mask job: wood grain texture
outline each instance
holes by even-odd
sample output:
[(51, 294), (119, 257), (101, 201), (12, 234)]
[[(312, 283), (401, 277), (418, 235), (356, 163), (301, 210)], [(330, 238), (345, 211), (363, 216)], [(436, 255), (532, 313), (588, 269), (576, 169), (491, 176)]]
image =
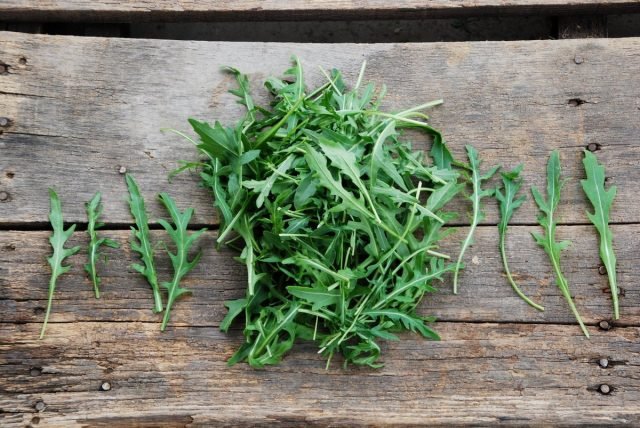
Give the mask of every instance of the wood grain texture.
[[(462, 274), (459, 295), (451, 294), (451, 277), (436, 286), (441, 290), (425, 299), (422, 310), (425, 315), (434, 315), (446, 321), (497, 322), (576, 323), (557, 287), (547, 256), (534, 242), (529, 233), (538, 228), (522, 226), (511, 228), (508, 238), (508, 252), (511, 268), (524, 291), (546, 308), (544, 313), (532, 309), (517, 297), (504, 277), (497, 247), (497, 227), (479, 227), (474, 246), (470, 248), (465, 261), (467, 268)], [(98, 269), (103, 281), (100, 301), (93, 298), (92, 287), (82, 268), (87, 256), (81, 253), (68, 259), (75, 268), (60, 279), (56, 292), (49, 329), (64, 328), (76, 321), (158, 322), (159, 318), (151, 312), (151, 292), (147, 282), (129, 266), (138, 259), (128, 248), (129, 231), (103, 232), (122, 243), (123, 250), (104, 249), (110, 263)], [(50, 251), (46, 232), (0, 232), (0, 323), (41, 323), (46, 302), (49, 270), (45, 260)], [(171, 325), (207, 327), (218, 326), (225, 314), (224, 301), (243, 297), (246, 286), (246, 273), (240, 264), (231, 258), (237, 254), (228, 249), (219, 253), (214, 250), (215, 234), (209, 232), (200, 244), (204, 251), (202, 262), (184, 279), (184, 285), (193, 290), (193, 295), (180, 299), (172, 313)], [(573, 245), (562, 254), (562, 263), (578, 308), (586, 322), (592, 325), (611, 318), (612, 310), (606, 275), (599, 275), (598, 243), (594, 228), (589, 226), (566, 226), (559, 229), (559, 238), (573, 240)], [(624, 294), (620, 297), (621, 319), (615, 324), (640, 326), (640, 292), (634, 283), (640, 272), (640, 260), (637, 238), (640, 226), (614, 226), (615, 246), (619, 262), (618, 283)], [(455, 255), (466, 232), (462, 227), (443, 247), (443, 252)], [(172, 274), (166, 256), (161, 256), (158, 266), (161, 281)], [(86, 234), (77, 231), (69, 245), (86, 245)], [(153, 231), (155, 243), (167, 237), (163, 232)]]
[[(227, 91), (235, 86), (231, 77), (220, 72), (221, 65), (234, 65), (249, 74), (257, 89), (268, 74), (279, 74), (287, 68), (291, 53), (301, 56), (311, 85), (323, 80), (317, 66), (341, 68), (348, 79), (355, 79), (363, 59), (368, 61), (367, 80), (388, 85), (387, 109), (394, 110), (442, 97), (446, 104), (431, 111), (433, 125), (443, 131), (457, 156), (462, 157), (465, 143), (475, 145), (488, 166), (498, 162), (509, 168), (524, 161), (526, 185), (544, 187), (546, 158), (552, 149), (560, 149), (565, 177), (569, 178), (558, 213), (561, 223), (589, 223), (585, 215), (587, 204), (578, 181), (584, 177), (581, 163), (582, 149), (590, 144), (597, 148), (599, 160), (607, 167), (608, 184), (618, 184), (618, 195), (612, 215), (612, 222), (640, 223), (635, 187), (640, 178), (640, 144), (640, 73), (640, 39), (353, 45), (322, 45), (196, 42), (86, 38), (0, 33), (0, 60), (8, 66), (0, 78), (0, 110), (8, 120), (0, 137), (0, 223), (11, 224), (45, 223), (48, 210), (46, 188), (53, 185), (61, 196), (66, 221), (86, 221), (83, 205), (98, 189), (104, 194), (106, 222), (121, 224), (130, 223), (123, 177), (117, 171), (124, 165), (137, 179), (149, 203), (152, 219), (163, 214), (160, 205), (151, 199), (160, 191), (169, 191), (180, 204), (196, 207), (196, 223), (217, 223), (208, 192), (197, 187), (197, 177), (185, 175), (168, 184), (165, 178), (181, 159), (195, 159), (194, 149), (175, 135), (163, 135), (158, 129), (168, 127), (187, 130), (187, 116), (232, 123), (243, 111)], [(537, 211), (530, 197), (513, 221), (520, 224), (535, 224)], [(498, 222), (495, 203), (488, 203), (486, 225)], [(429, 144), (419, 135), (415, 147), (426, 148)], [(462, 213), (470, 208), (461, 200), (456, 207)], [(263, 92), (255, 90), (258, 99), (264, 100)]]
[[(254, 371), (243, 365), (226, 367), (225, 361), (243, 339), (237, 331), (228, 336), (211, 327), (178, 327), (161, 334), (153, 324), (129, 322), (77, 322), (70, 328), (51, 328), (44, 340), (37, 340), (38, 324), (0, 324), (0, 421), (4, 427), (23, 427), (38, 418), (39, 425), (58, 427), (91, 426), (274, 426), (434, 425), (443, 424), (483, 426), (562, 425), (616, 426), (624, 424), (636, 427), (640, 422), (640, 327), (629, 327), (596, 332), (586, 340), (574, 326), (550, 325), (439, 323), (442, 342), (430, 342), (405, 334), (400, 342), (384, 343), (385, 366), (382, 370), (342, 369), (338, 360), (325, 372), (323, 359), (311, 344), (299, 346), (280, 366)], [(603, 383), (611, 389), (607, 396), (598, 391)], [(607, 368), (602, 368), (597, 361), (607, 358)]]
[(124, 2), (109, 0), (3, 0), (0, 4), (0, 14), (7, 20), (112, 21), (130, 22), (141, 21), (228, 20), (342, 19), (400, 18), (468, 16), (492, 14), (529, 14), (533, 13), (558, 14), (598, 12), (605, 13), (616, 13), (637, 11), (640, 7), (636, 0), (470, 0), (399, 0), (395, 1), (375, 0), (290, 0), (285, 2), (276, 0), (136, 0)]

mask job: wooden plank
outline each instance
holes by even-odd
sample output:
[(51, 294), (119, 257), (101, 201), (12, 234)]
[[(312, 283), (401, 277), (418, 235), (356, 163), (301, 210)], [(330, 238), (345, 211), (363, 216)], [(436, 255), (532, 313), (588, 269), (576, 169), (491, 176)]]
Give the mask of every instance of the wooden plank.
[[(276, 367), (255, 371), (242, 364), (229, 368), (224, 362), (243, 339), (238, 331), (228, 337), (212, 328), (182, 327), (160, 334), (153, 324), (122, 322), (81, 322), (68, 329), (52, 328), (44, 340), (37, 340), (37, 324), (0, 324), (0, 422), (5, 427), (22, 427), (28, 424), (61, 427), (88, 426), (247, 426), (280, 424), (285, 426), (426, 425), (541, 425), (586, 424), (590, 426), (640, 425), (640, 327), (630, 327), (597, 332), (587, 341), (573, 326), (541, 325), (442, 323), (439, 328), (445, 340), (431, 343), (405, 334), (401, 341), (384, 344), (386, 366), (379, 371), (341, 367), (338, 359), (328, 371), (312, 345), (303, 345)], [(607, 359), (606, 369), (600, 366), (599, 360)]]
[[(480, 227), (477, 233), (476, 243), (469, 251), (465, 260), (468, 269), (462, 273), (459, 294), (455, 297), (451, 292), (451, 277), (438, 285), (440, 292), (426, 297), (421, 309), (425, 315), (433, 315), (445, 321), (498, 322), (576, 323), (557, 287), (547, 256), (532, 240), (530, 233), (538, 228), (521, 226), (513, 227), (508, 238), (510, 265), (523, 290), (547, 309), (543, 313), (530, 308), (516, 296), (504, 277), (497, 247), (497, 227)], [(69, 260), (75, 266), (70, 273), (61, 278), (56, 293), (49, 329), (66, 329), (70, 322), (82, 321), (159, 322), (158, 317), (151, 312), (152, 301), (149, 287), (142, 277), (129, 267), (138, 257), (132, 256), (127, 243), (129, 231), (104, 232), (124, 245), (122, 250), (105, 249), (110, 262), (101, 272), (103, 279), (102, 296), (100, 300), (93, 298), (92, 288), (82, 268), (86, 256), (80, 253)], [(49, 268), (45, 262), (50, 250), (46, 232), (0, 232), (0, 323), (41, 323), (47, 298)], [(182, 299), (172, 312), (172, 325), (209, 327), (218, 326), (226, 312), (222, 302), (242, 297), (246, 288), (246, 272), (232, 257), (238, 255), (229, 250), (218, 253), (214, 250), (215, 234), (211, 233), (200, 243), (205, 252), (202, 261), (185, 280), (185, 286), (193, 290), (193, 296)], [(573, 240), (573, 245), (563, 253), (562, 263), (578, 308), (585, 321), (593, 326), (611, 318), (612, 308), (606, 275), (599, 274), (598, 240), (592, 226), (566, 226), (559, 229), (559, 237)], [(640, 225), (614, 226), (616, 252), (618, 257), (618, 284), (623, 290), (620, 298), (621, 318), (615, 325), (640, 325), (640, 291), (634, 284), (640, 272), (637, 237), (640, 232)], [(442, 249), (455, 256), (466, 229), (462, 228)], [(158, 264), (161, 281), (172, 274), (165, 256)], [(86, 245), (84, 233), (75, 233), (74, 244)], [(153, 233), (157, 242), (165, 234), (158, 231)]]
[(467, 0), (454, 1), (446, 0), (402, 0), (391, 2), (380, 0), (292, 0), (285, 2), (274, 0), (245, 0), (241, 1), (225, 0), (180, 1), (174, 0), (139, 0), (124, 2), (80, 0), (4, 0), (0, 6), (0, 12), (5, 20), (112, 21), (130, 22), (137, 21), (231, 20), (347, 19), (442, 17), (496, 14), (561, 14), (598, 12), (605, 13), (618, 13), (636, 11), (640, 8), (637, 1), (627, 0)]
[[(293, 52), (302, 58), (312, 85), (324, 79), (316, 66), (342, 68), (347, 79), (355, 79), (363, 59), (368, 61), (367, 79), (389, 86), (386, 109), (398, 109), (442, 97), (446, 104), (432, 111), (432, 124), (445, 132), (455, 154), (462, 157), (464, 144), (473, 143), (489, 164), (499, 162), (510, 168), (519, 162), (526, 162), (526, 185), (545, 186), (545, 166), (550, 150), (560, 149), (565, 176), (569, 178), (559, 211), (561, 223), (587, 223), (586, 202), (578, 180), (583, 177), (581, 161), (583, 147), (597, 148), (599, 159), (607, 166), (608, 182), (619, 186), (612, 222), (640, 222), (634, 183), (640, 180), (640, 147), (635, 143), (640, 132), (640, 39), (354, 45), (324, 45), (196, 42), (85, 38), (0, 33), (0, 60), (7, 65), (0, 79), (0, 110), (7, 119), (0, 135), (0, 224), (45, 224), (48, 209), (47, 186), (56, 187), (64, 202), (66, 221), (85, 221), (84, 204), (98, 189), (104, 193), (106, 222), (124, 224), (131, 222), (125, 198), (126, 188), (119, 170), (123, 165), (139, 180), (154, 219), (164, 213), (152, 197), (160, 191), (170, 191), (182, 206), (194, 205), (199, 223), (216, 223), (210, 196), (196, 185), (198, 177), (186, 175), (168, 185), (165, 175), (177, 165), (177, 160), (195, 158), (193, 147), (173, 135), (162, 135), (160, 127), (187, 128), (187, 116), (231, 122), (241, 114), (241, 108), (227, 91), (235, 85), (230, 77), (219, 72), (221, 65), (233, 65), (250, 74), (257, 88), (266, 76), (284, 71)], [(535, 224), (537, 211), (530, 198), (513, 220), (520, 224)], [(488, 203), (486, 224), (493, 224), (498, 219), (494, 202)], [(461, 213), (469, 208), (462, 200), (456, 205)], [(421, 138), (415, 147), (428, 147)]]

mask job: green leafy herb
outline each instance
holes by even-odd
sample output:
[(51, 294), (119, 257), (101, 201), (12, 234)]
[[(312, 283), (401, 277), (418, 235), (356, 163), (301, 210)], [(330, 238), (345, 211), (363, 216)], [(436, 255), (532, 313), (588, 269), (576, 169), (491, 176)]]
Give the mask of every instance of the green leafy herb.
[(119, 248), (119, 244), (115, 241), (111, 239), (98, 236), (97, 229), (101, 228), (104, 224), (98, 220), (102, 212), (101, 195), (99, 191), (85, 206), (87, 211), (88, 225), (87, 232), (90, 239), (88, 250), (88, 263), (83, 266), (92, 282), (96, 298), (100, 298), (100, 292), (99, 288), (101, 281), (96, 269), (97, 261), (100, 257), (99, 248), (103, 245), (113, 248)]
[(136, 227), (131, 227), (132, 233), (131, 248), (140, 255), (143, 264), (133, 264), (131, 267), (145, 277), (152, 288), (154, 301), (153, 311), (157, 313), (162, 312), (163, 308), (162, 300), (158, 282), (154, 258), (154, 250), (152, 246), (144, 200), (134, 179), (131, 175), (126, 174), (125, 178), (129, 192), (129, 202), (130, 210), (136, 224)]
[(561, 269), (560, 256), (561, 251), (570, 245), (569, 241), (556, 242), (556, 229), (557, 221), (555, 215), (560, 199), (560, 193), (564, 182), (560, 180), (561, 174), (560, 160), (558, 151), (554, 150), (551, 154), (547, 167), (547, 198), (546, 200), (536, 188), (532, 187), (532, 193), (535, 201), (541, 212), (538, 218), (538, 222), (543, 227), (545, 234), (541, 235), (537, 233), (532, 233), (535, 240), (545, 251), (550, 258), (555, 273), (557, 285), (568, 303), (585, 336), (589, 338), (589, 334), (579, 314), (571, 296), (567, 279), (564, 276)]
[(45, 316), (40, 335), (40, 340), (44, 337), (51, 309), (53, 296), (56, 287), (56, 283), (59, 276), (69, 271), (71, 267), (62, 264), (66, 258), (72, 256), (80, 251), (80, 247), (65, 248), (65, 244), (74, 232), (76, 225), (72, 225), (65, 232), (64, 228), (61, 204), (60, 200), (56, 192), (51, 188), (49, 189), (50, 201), (50, 212), (49, 217), (53, 232), (49, 239), (49, 241), (53, 250), (53, 254), (47, 259), (51, 269), (51, 275), (49, 283), (48, 300)]
[(540, 305), (535, 303), (526, 296), (520, 289), (513, 278), (510, 271), (507, 260), (505, 244), (508, 224), (514, 213), (522, 204), (526, 198), (524, 195), (516, 197), (522, 185), (522, 178), (520, 177), (523, 167), (522, 163), (509, 172), (501, 172), (504, 194), (499, 186), (495, 189), (495, 194), (500, 206), (500, 221), (498, 225), (499, 233), (499, 247), (505, 272), (507, 276), (508, 280), (516, 294), (528, 304), (536, 309), (542, 311), (545, 309)]
[[(481, 203), (482, 198), (492, 196), (495, 189), (482, 189), (482, 183), (492, 177), (500, 168), (500, 166), (496, 166), (483, 175), (480, 171), (481, 162), (479, 158), (477, 150), (471, 145), (466, 145), (466, 150), (469, 161), (469, 165), (461, 165), (466, 169), (465, 176), (472, 186), (472, 194), (468, 197), (472, 203), (472, 212), (470, 228), (466, 237), (462, 244), (461, 248), (454, 272), (453, 293), (457, 295), (458, 278), (460, 269), (462, 268), (462, 261), (465, 253), (469, 246), (473, 243), (473, 239), (477, 226), (484, 218), (484, 214), (482, 210)], [(470, 172), (470, 175), (466, 172)]]
[(619, 319), (618, 290), (616, 280), (616, 258), (613, 247), (613, 233), (609, 227), (609, 220), (610, 212), (616, 193), (616, 186), (611, 186), (609, 190), (605, 190), (605, 169), (603, 165), (598, 164), (597, 157), (585, 149), (583, 163), (587, 178), (586, 180), (581, 180), (581, 184), (584, 191), (591, 203), (594, 209), (594, 213), (587, 212), (587, 215), (596, 228), (600, 236), (600, 256), (608, 275), (610, 289), (612, 297), (614, 314), (614, 319)]
[[(228, 313), (220, 327), (226, 332), (236, 318), (243, 317), (245, 342), (229, 361), (230, 365), (244, 360), (254, 367), (278, 363), (299, 338), (315, 341), (329, 364), (333, 355), (342, 354), (345, 363), (378, 367), (381, 350), (378, 341), (398, 339), (395, 333), (407, 329), (433, 340), (438, 336), (428, 325), (434, 318), (420, 316), (416, 309), (424, 294), (434, 290), (433, 283), (455, 267), (437, 250), (439, 241), (451, 230), (442, 227), (455, 216), (443, 208), (460, 190), (457, 171), (451, 169), (452, 157), (440, 133), (429, 126), (422, 110), (442, 102), (436, 101), (395, 113), (381, 112), (378, 107), (384, 91), (362, 83), (364, 64), (354, 88), (348, 89), (338, 71), (325, 72), (327, 83), (307, 92), (300, 62), (294, 58), (294, 66), (286, 71), (287, 79), (269, 78), (264, 85), (275, 99), (268, 109), (255, 104), (249, 91), (248, 79), (233, 68), (229, 70), (238, 78), (239, 89), (232, 91), (249, 110), (243, 119), (232, 127), (189, 120), (200, 140), (196, 145), (205, 158), (201, 172), (203, 184), (212, 191), (221, 222), (218, 244), (237, 249), (247, 270), (247, 292), (244, 298), (227, 302)], [(402, 128), (416, 128), (433, 137), (433, 165), (401, 137)]]
[(168, 252), (173, 267), (174, 275), (171, 282), (164, 282), (161, 284), (167, 291), (167, 300), (161, 330), (164, 331), (169, 320), (172, 307), (177, 298), (186, 293), (191, 293), (187, 289), (180, 287), (180, 282), (184, 276), (188, 274), (199, 261), (201, 256), (201, 251), (189, 262), (188, 256), (189, 250), (197, 238), (204, 233), (207, 229), (202, 229), (189, 235), (188, 231), (188, 226), (194, 211), (193, 208), (187, 208), (184, 212), (180, 212), (175, 203), (167, 193), (160, 193), (159, 198), (172, 218), (173, 226), (166, 221), (161, 219), (158, 221), (166, 231), (176, 246), (176, 253)]

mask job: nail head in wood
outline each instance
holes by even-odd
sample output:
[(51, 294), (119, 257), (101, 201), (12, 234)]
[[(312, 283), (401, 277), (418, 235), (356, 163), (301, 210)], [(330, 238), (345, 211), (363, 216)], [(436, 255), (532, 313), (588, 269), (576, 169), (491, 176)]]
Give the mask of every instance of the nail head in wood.
[(599, 325), (600, 329), (605, 330), (610, 330), (611, 326), (609, 322), (605, 320), (601, 321), (600, 321)]
[(576, 55), (574, 58), (575, 65), (576, 64), (582, 64), (584, 61), (583, 57), (579, 55)]
[(4, 117), (0, 117), (0, 126), (5, 127), (9, 125), (10, 121), (8, 118)]
[(595, 143), (591, 143), (587, 145), (587, 150), (591, 152), (594, 152), (598, 150), (598, 145)]
[(9, 194), (6, 192), (2, 191), (1, 193), (0, 191), (0, 201), (7, 201), (9, 198)]
[(100, 387), (100, 390), (103, 391), (109, 391), (111, 388), (111, 386), (110, 382), (103, 382)]
[(42, 369), (39, 367), (32, 367), (30, 370), (30, 375), (36, 377), (36, 376), (40, 376), (42, 373)]
[(609, 364), (608, 359), (604, 358), (600, 359), (598, 363), (599, 363), (600, 367), (604, 368), (608, 367)]
[(124, 174), (128, 171), (127, 170), (125, 166), (121, 166), (118, 171), (120, 174)]
[(611, 391), (611, 390), (610, 386), (606, 384), (601, 384), (599, 388), (600, 393), (604, 394), (605, 395), (609, 394)]
[(41, 412), (45, 410), (46, 408), (46, 404), (42, 401), (40, 400), (36, 402), (34, 407), (36, 411)]
[(605, 275), (607, 274), (606, 267), (604, 265), (600, 265), (598, 269), (599, 274), (601, 275)]

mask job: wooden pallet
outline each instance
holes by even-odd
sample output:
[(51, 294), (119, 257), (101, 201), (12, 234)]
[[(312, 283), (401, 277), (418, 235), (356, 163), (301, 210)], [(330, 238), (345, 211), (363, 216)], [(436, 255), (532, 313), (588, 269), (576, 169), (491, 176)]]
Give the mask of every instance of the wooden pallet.
[[(28, 35), (4, 32), (0, 34), (0, 156), (0, 426), (122, 426), (243, 425), (472, 424), (476, 425), (567, 424), (640, 424), (640, 294), (638, 290), (640, 213), (635, 190), (640, 165), (640, 39), (418, 44), (326, 45), (186, 42)], [(300, 345), (278, 366), (256, 371), (242, 364), (229, 368), (224, 363), (242, 339), (239, 330), (227, 335), (217, 331), (225, 311), (222, 301), (243, 295), (244, 273), (230, 251), (214, 252), (215, 229), (203, 240), (204, 260), (187, 278), (194, 295), (177, 303), (168, 332), (160, 333), (147, 285), (129, 266), (134, 259), (127, 246), (129, 222), (121, 167), (136, 175), (154, 219), (164, 214), (153, 196), (163, 190), (175, 196), (180, 207), (195, 206), (198, 224), (217, 228), (209, 194), (197, 187), (197, 177), (185, 174), (168, 184), (166, 177), (179, 159), (195, 159), (193, 148), (174, 136), (160, 133), (160, 127), (187, 129), (186, 117), (232, 121), (242, 111), (228, 91), (235, 83), (218, 69), (231, 64), (250, 74), (255, 83), (286, 68), (291, 54), (300, 55), (313, 83), (323, 79), (316, 66), (338, 67), (348, 79), (356, 76), (362, 60), (368, 60), (368, 80), (389, 85), (386, 109), (396, 109), (443, 97), (446, 104), (432, 111), (432, 124), (444, 131), (456, 156), (462, 156), (464, 144), (473, 143), (487, 161), (511, 167), (525, 161), (526, 185), (544, 186), (544, 169), (549, 151), (559, 148), (568, 182), (559, 212), (561, 236), (575, 243), (562, 257), (576, 302), (593, 337), (584, 339), (556, 286), (546, 257), (527, 235), (535, 229), (536, 210), (530, 199), (517, 214), (508, 240), (513, 267), (525, 291), (548, 308), (543, 314), (533, 311), (515, 296), (502, 275), (497, 252), (497, 209), (492, 202), (469, 256), (458, 297), (450, 294), (448, 281), (421, 309), (437, 316), (442, 342), (428, 342), (411, 335), (384, 345), (384, 369), (325, 368), (313, 345)], [(101, 300), (96, 300), (82, 270), (84, 255), (72, 256), (73, 271), (60, 279), (46, 339), (37, 340), (46, 301), (48, 273), (47, 192), (50, 185), (62, 196), (66, 221), (85, 223), (84, 204), (97, 189), (103, 192), (108, 235), (123, 243), (123, 250), (109, 250)], [(607, 167), (608, 182), (619, 187), (612, 217), (622, 290), (620, 321), (613, 324), (606, 276), (600, 275), (596, 233), (584, 214), (588, 205), (580, 189), (582, 149), (590, 146)], [(454, 254), (465, 229), (463, 222), (444, 250)], [(79, 231), (72, 240), (85, 245), (86, 237)], [(161, 276), (168, 274), (167, 260), (159, 264)], [(456, 207), (462, 214), (469, 207), (461, 200)]]

